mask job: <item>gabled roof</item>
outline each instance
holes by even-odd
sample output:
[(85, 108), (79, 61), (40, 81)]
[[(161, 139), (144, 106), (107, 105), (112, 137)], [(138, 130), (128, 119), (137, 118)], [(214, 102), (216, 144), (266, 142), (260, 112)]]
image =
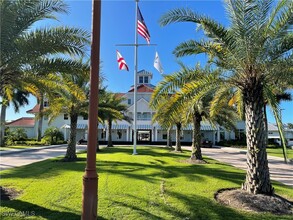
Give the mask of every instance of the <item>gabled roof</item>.
[(153, 74), (152, 73), (145, 70), (141, 70), (137, 72), (137, 75), (140, 76), (150, 76), (152, 79)]
[[(140, 93), (147, 92), (151, 92), (151, 94), (154, 90), (155, 86), (151, 84), (140, 84), (142, 85), (138, 85), (137, 88), (137, 92), (142, 92)], [(127, 92), (134, 92), (134, 87), (133, 87)]]
[(26, 112), (26, 113), (30, 113), (35, 114), (33, 113), (38, 113), (40, 108), (40, 104), (36, 104), (33, 109), (31, 109), (27, 111)]
[(34, 127), (35, 123), (35, 119), (30, 117), (24, 117), (20, 118), (8, 123), (6, 123), (6, 126), (17, 127)]
[(271, 123), (268, 123), (268, 131), (278, 131), (278, 127), (275, 125)]
[(119, 98), (124, 96), (126, 94), (124, 93), (115, 93), (115, 95)]

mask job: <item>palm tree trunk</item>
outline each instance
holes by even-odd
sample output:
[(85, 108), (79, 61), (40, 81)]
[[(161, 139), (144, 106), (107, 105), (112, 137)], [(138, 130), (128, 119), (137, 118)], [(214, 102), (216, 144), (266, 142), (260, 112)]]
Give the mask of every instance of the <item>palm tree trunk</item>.
[(99, 144), (99, 136), (98, 127), (99, 123), (97, 123), (97, 138), (98, 140), (97, 141), (96, 152), (99, 152), (100, 151)]
[(108, 120), (108, 140), (107, 147), (113, 147), (112, 138), (112, 120)]
[(202, 160), (201, 145), (201, 138), (200, 123), (202, 119), (201, 115), (199, 113), (195, 113), (193, 116), (193, 126), (192, 143), (192, 149), (191, 158), (189, 159), (196, 160)]
[(6, 110), (7, 106), (6, 105), (2, 103), (1, 109), (0, 124), (0, 147), (4, 147), (5, 145), (4, 137), (5, 129), (5, 124), (6, 114)]
[(173, 148), (172, 147), (172, 139), (171, 132), (172, 126), (168, 128), (167, 131), (167, 147)]
[(75, 113), (70, 115), (71, 124), (70, 125), (70, 136), (69, 141), (65, 158), (71, 161), (76, 159), (77, 158), (76, 151), (76, 136), (77, 126), (78, 114)]
[(247, 153), (247, 168), (246, 179), (241, 188), (250, 193), (257, 194), (265, 194), (269, 195), (273, 194), (274, 189), (272, 187), (270, 180), (270, 176), (267, 157), (266, 148), (266, 135), (265, 118), (263, 110), (264, 102), (262, 91), (262, 87), (260, 84), (254, 83), (254, 85), (247, 89), (244, 93), (245, 114), (246, 124)]
[(180, 136), (181, 138), (181, 129), (182, 125), (181, 123), (177, 123), (176, 126), (176, 142), (175, 151), (177, 151), (182, 152), (181, 145)]
[(38, 129), (37, 134), (37, 141), (41, 141), (42, 136), (42, 132), (43, 118), (43, 113), (44, 103), (43, 94), (41, 94), (40, 97), (39, 102), (40, 106), (39, 111)]

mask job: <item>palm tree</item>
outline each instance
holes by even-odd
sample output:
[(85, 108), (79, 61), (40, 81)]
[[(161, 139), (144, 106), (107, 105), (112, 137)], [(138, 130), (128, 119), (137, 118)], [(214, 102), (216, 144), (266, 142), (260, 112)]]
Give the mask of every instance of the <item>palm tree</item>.
[[(171, 146), (170, 145), (170, 141), (171, 137), (169, 133), (174, 125), (176, 126), (176, 137), (175, 152), (182, 152), (181, 143), (181, 139), (180, 141), (181, 135), (183, 122), (183, 118), (179, 116), (182, 115), (182, 112), (176, 111), (170, 113), (170, 109), (173, 109), (172, 101), (172, 96), (168, 94), (157, 95), (158, 87), (157, 87), (152, 95), (150, 102), (150, 105), (152, 109), (156, 110), (152, 120), (153, 122), (157, 121), (162, 127), (166, 128), (168, 133), (167, 138), (167, 146)], [(169, 141), (169, 145), (168, 144)]]
[(109, 92), (105, 91), (100, 97), (99, 106), (99, 113), (98, 115), (101, 120), (106, 122), (108, 125), (108, 130), (107, 132), (108, 136), (108, 140), (107, 147), (113, 147), (112, 138), (112, 125), (113, 121), (120, 120), (125, 120), (129, 122), (131, 120), (124, 113), (127, 109), (127, 105), (123, 104), (123, 102), (125, 98), (114, 93)]
[(49, 107), (44, 110), (44, 114), (46, 114), (50, 116), (49, 122), (53, 121), (56, 117), (62, 113), (68, 114), (70, 119), (70, 134), (69, 141), (66, 154), (65, 156), (66, 160), (71, 161), (77, 159), (76, 152), (76, 133), (78, 116), (83, 113), (87, 113), (88, 109), (89, 85), (89, 67), (88, 63), (84, 65), (84, 68), (80, 69), (78, 73), (73, 74), (69, 74), (63, 73), (59, 76), (59, 89), (56, 89), (54, 95), (48, 97), (50, 103)]
[(236, 118), (236, 113), (234, 108), (222, 102), (215, 107), (211, 101), (215, 95), (214, 92), (209, 92), (199, 99), (194, 99), (194, 96), (187, 96), (184, 91), (194, 84), (200, 79), (205, 76), (211, 75), (215, 78), (219, 73), (219, 71), (212, 71), (208, 66), (202, 70), (199, 64), (194, 68), (189, 68), (180, 63), (181, 67), (181, 70), (165, 77), (164, 80), (159, 83), (154, 92), (152, 98), (152, 103), (157, 103), (161, 97), (172, 92), (174, 93), (168, 101), (170, 107), (165, 112), (165, 117), (172, 115), (182, 115), (185, 122), (185, 124), (191, 122), (193, 126), (192, 147), (191, 160), (202, 160), (201, 145), (201, 132), (200, 130), (202, 121), (207, 121), (214, 126), (219, 125), (229, 129), (235, 129), (234, 122)]
[(2, 97), (1, 106), (1, 110), (0, 129), (0, 146), (5, 146), (4, 139), (5, 124), (6, 112), (6, 108), (10, 106), (10, 103), (12, 103), (15, 112), (19, 112), (19, 108), (22, 106), (27, 105), (29, 102), (28, 98), (29, 94), (28, 92), (19, 90), (14, 90), (13, 89), (12, 94), (6, 94), (9, 96)]
[(26, 1), (18, 0), (7, 0), (0, 2), (1, 24), (1, 43), (0, 66), (0, 97), (6, 101), (2, 103), (1, 118), (1, 134), (4, 129), (5, 119), (5, 112), (7, 104), (11, 101), (11, 95), (15, 89), (21, 90), (23, 81), (27, 74), (33, 75), (35, 74), (42, 75), (37, 71), (43, 66), (47, 66), (42, 70), (48, 73), (49, 68), (67, 66), (71, 60), (64, 56), (65, 54), (72, 55), (81, 55), (86, 51), (86, 47), (89, 43), (90, 34), (81, 29), (66, 27), (38, 28), (33, 28), (35, 23), (44, 19), (57, 19), (55, 13), (67, 13), (67, 5), (62, 1), (49, 0), (45, 1), (39, 0), (30, 0)]
[(206, 38), (200, 41), (192, 40), (182, 43), (175, 48), (174, 54), (178, 57), (203, 53), (209, 54), (210, 62), (214, 62), (218, 66), (225, 70), (218, 79), (206, 77), (200, 80), (184, 92), (189, 95), (195, 94), (196, 98), (200, 98), (207, 91), (217, 89), (218, 91), (233, 90), (241, 95), (244, 106), (244, 111), (246, 126), (247, 152), (247, 168), (246, 179), (241, 188), (252, 194), (266, 194), (271, 195), (274, 191), (271, 184), (266, 151), (266, 143), (265, 120), (263, 107), (266, 100), (276, 116), (278, 123), (280, 122), (279, 107), (276, 100), (277, 88), (292, 88), (293, 82), (292, 66), (293, 62), (292, 48), (293, 36), (291, 27), (292, 21), (293, 2), (289, 0), (277, 1), (275, 8), (273, 0), (262, 1), (254, 0), (240, 0), (228, 1), (224, 1), (230, 23), (230, 27), (226, 27), (204, 15), (200, 15), (188, 9), (178, 9), (172, 10), (161, 17), (160, 22), (162, 26), (176, 22), (192, 22), (200, 26), (204, 33)]
[(63, 135), (63, 133), (56, 127), (50, 127), (46, 129), (44, 133), (44, 137), (50, 138), (50, 144), (56, 144), (58, 143), (58, 139), (61, 140), (64, 138)]

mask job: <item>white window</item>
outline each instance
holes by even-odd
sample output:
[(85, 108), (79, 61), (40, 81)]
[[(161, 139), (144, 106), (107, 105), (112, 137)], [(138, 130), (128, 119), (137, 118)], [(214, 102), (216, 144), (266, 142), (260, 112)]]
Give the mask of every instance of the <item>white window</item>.
[(144, 80), (142, 75), (141, 77), (140, 75), (139, 79), (139, 83), (143, 83), (143, 79)]

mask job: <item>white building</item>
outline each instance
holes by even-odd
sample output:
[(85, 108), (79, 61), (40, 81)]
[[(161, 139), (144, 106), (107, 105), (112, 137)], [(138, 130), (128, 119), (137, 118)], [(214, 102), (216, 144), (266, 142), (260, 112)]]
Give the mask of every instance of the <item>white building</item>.
[[(167, 131), (158, 124), (156, 123), (153, 124), (151, 119), (155, 113), (149, 106), (150, 99), (155, 87), (155, 86), (151, 84), (152, 77), (152, 73), (144, 70), (137, 72), (137, 144), (164, 144), (167, 140)], [(245, 124), (243, 121), (236, 124), (237, 130), (236, 132), (228, 131), (220, 126), (214, 127), (207, 123), (201, 123), (201, 132), (202, 140), (206, 140), (210, 141), (214, 144), (222, 140), (241, 139), (245, 138)], [(112, 141), (114, 142), (129, 144), (133, 141), (133, 124), (126, 121), (119, 121), (112, 124)], [(69, 139), (70, 124), (70, 120), (67, 114), (62, 114), (49, 124), (48, 123), (48, 118), (44, 117), (42, 130), (43, 134), (48, 127), (53, 126), (59, 128), (63, 131), (65, 139)], [(117, 95), (125, 97), (125, 103), (128, 107), (126, 114), (132, 118), (133, 118), (134, 106), (134, 88), (133, 86), (125, 93), (118, 93)], [(88, 119), (82, 116), (79, 116), (77, 126), (77, 140), (83, 139), (87, 140), (88, 132), (87, 134)], [(190, 124), (182, 130), (181, 137), (181, 142), (190, 144), (192, 139), (192, 126)], [(107, 134), (108, 130), (106, 125), (99, 124), (98, 129), (98, 140), (102, 143), (107, 141)], [(32, 118), (28, 127), (23, 126), (29, 133), (29, 137), (37, 136), (37, 119)], [(269, 138), (277, 138), (278, 136), (277, 130), (269, 125)], [(13, 127), (17, 126), (18, 121), (28, 121), (23, 119), (18, 119), (6, 125), (9, 127)], [(293, 138), (293, 130), (285, 130), (287, 139), (289, 140)], [(37, 114), (39, 110), (39, 105), (36, 106), (26, 113)], [(175, 141), (175, 125), (171, 131), (172, 137), (172, 141)], [(48, 105), (47, 99), (44, 102), (44, 108)], [(34, 125), (32, 125), (32, 120), (34, 121)]]

